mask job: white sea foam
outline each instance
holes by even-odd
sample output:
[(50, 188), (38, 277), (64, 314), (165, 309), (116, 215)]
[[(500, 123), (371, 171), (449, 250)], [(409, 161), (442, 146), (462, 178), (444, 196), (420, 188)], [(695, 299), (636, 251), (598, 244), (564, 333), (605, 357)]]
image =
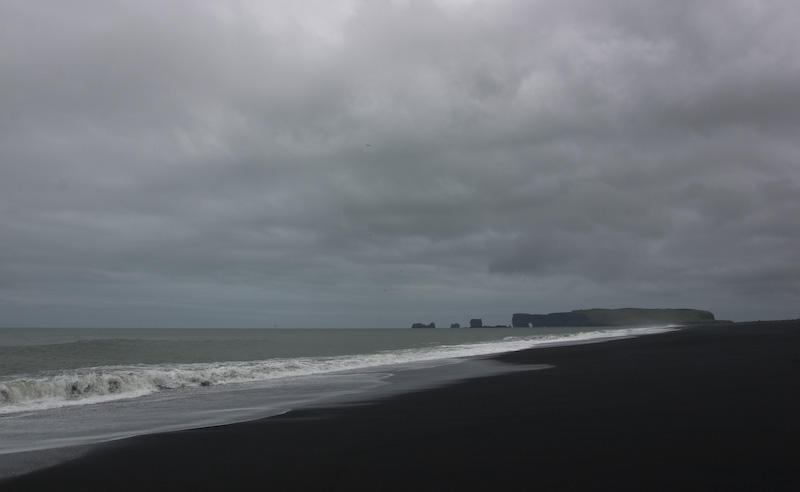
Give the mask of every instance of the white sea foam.
[[(253, 340), (261, 341), (256, 350), (275, 348), (272, 353), (285, 353), (299, 343), (311, 344), (314, 350), (347, 337), (346, 346), (357, 347), (352, 343), (373, 336), (372, 343), (360, 344), (363, 354), (273, 358), (261, 361), (204, 363), (113, 365), (77, 370), (39, 371), (36, 377), (0, 377), (6, 395), (0, 405), (0, 478), (60, 461), (92, 444), (146, 434), (220, 425), (263, 418), (313, 404), (329, 405), (383, 397), (402, 392), (438, 386), (461, 379), (513, 371), (547, 369), (544, 365), (505, 364), (476, 356), (556, 344), (581, 344), (667, 331), (663, 329), (629, 329), (579, 332), (575, 329), (562, 330), (562, 334), (544, 334), (540, 330), (510, 329), (495, 332), (493, 328), (481, 334), (478, 330), (410, 330), (330, 333), (323, 331), (241, 334), (235, 337), (250, 346)], [(374, 340), (384, 341), (402, 339), (407, 348), (377, 349)], [(170, 337), (197, 338), (195, 334), (169, 333)], [(197, 355), (181, 351), (176, 356)]]
[(510, 336), (498, 341), (385, 351), (363, 354), (322, 357), (302, 357), (254, 361), (118, 366), (107, 366), (65, 371), (33, 377), (21, 377), (0, 381), (0, 414), (40, 410), (70, 406), (92, 404), (142, 396), (163, 391), (189, 387), (201, 387), (325, 374), (400, 364), (483, 355), (513, 351), (556, 343), (581, 343), (670, 331), (666, 328), (637, 328), (591, 331), (557, 335), (525, 336)]

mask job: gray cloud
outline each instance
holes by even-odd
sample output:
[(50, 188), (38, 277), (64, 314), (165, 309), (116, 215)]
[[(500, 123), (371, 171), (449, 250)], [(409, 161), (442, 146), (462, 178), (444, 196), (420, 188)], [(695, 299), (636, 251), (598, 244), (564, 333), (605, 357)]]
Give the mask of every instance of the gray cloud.
[(800, 51), (795, 31), (800, 11), (792, 2), (703, 1), (699, 2), (470, 2), (433, 0), (400, 2), (174, 2), (170, 3), (86, 1), (67, 10), (58, 2), (5, 2), (0, 8), (0, 296), (3, 325), (182, 326), (405, 326), (414, 321), (459, 322), (478, 315), (493, 323), (509, 323), (510, 313), (608, 306), (699, 307), (733, 319), (795, 317), (800, 287), (800, 169), (798, 163)]

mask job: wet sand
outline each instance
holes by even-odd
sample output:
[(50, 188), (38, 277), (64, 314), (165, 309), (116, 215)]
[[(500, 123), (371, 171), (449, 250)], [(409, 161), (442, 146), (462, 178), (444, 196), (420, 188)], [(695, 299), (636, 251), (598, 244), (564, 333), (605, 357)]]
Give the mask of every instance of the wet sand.
[(139, 437), (102, 445), (79, 459), (0, 482), (0, 491), (142, 490), (339, 490), (343, 491), (521, 489), (527, 490), (690, 491), (800, 491), (800, 320), (686, 328), (677, 332), (601, 343), (534, 349), (500, 355), (494, 358), (508, 364), (552, 364), (550, 369), (515, 372), (460, 381), (444, 387), (411, 392), (354, 404), (296, 410), (280, 416), (239, 424)]

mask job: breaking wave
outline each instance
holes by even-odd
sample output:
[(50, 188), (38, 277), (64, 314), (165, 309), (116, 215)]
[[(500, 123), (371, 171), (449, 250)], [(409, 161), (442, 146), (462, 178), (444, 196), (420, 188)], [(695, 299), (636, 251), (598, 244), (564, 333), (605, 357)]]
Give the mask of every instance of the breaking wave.
[(326, 374), (342, 371), (360, 370), (385, 366), (490, 354), (520, 350), (555, 343), (577, 343), (663, 332), (671, 328), (633, 328), (620, 330), (604, 330), (569, 334), (520, 337), (513, 336), (497, 341), (456, 345), (444, 345), (422, 348), (386, 351), (367, 354), (321, 357), (307, 357), (253, 361), (235, 361), (209, 363), (105, 366), (56, 372), (29, 377), (21, 377), (0, 381), (0, 414), (46, 409), (74, 405), (82, 405), (142, 396), (156, 392), (191, 387), (201, 388), (207, 386)]

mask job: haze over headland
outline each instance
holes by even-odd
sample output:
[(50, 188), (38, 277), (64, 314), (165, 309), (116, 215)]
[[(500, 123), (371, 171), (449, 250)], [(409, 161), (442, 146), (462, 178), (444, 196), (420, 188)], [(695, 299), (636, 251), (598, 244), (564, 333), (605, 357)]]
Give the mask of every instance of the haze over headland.
[(8, 1), (0, 3), (0, 316), (0, 326), (405, 327), (420, 319), (446, 325), (479, 316), (487, 324), (508, 324), (513, 312), (552, 312), (597, 307), (700, 308), (732, 320), (796, 318), (800, 284), (800, 48), (800, 5), (790, 1), (450, 1), (84, 1), (67, 9), (61, 1)]

